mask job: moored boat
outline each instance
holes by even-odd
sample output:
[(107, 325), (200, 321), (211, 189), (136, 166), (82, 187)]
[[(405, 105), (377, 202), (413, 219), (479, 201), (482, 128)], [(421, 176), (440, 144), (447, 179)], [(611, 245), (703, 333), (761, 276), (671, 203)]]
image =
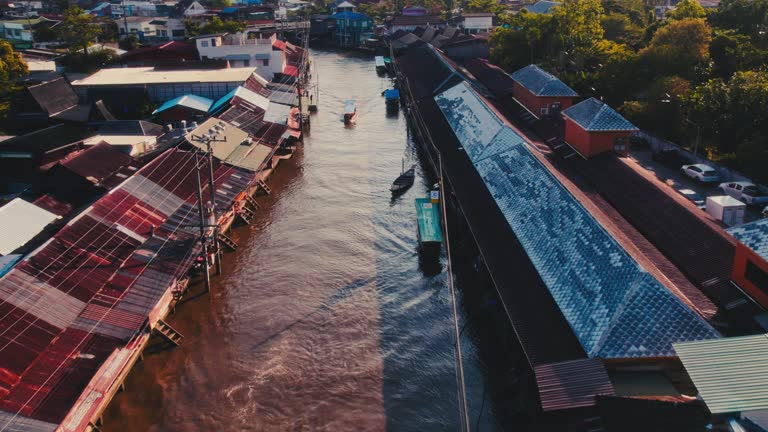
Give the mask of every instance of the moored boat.
[(356, 120), (357, 114), (355, 102), (352, 100), (346, 100), (345, 105), (343, 117), (344, 117), (344, 123), (348, 125), (354, 123)]
[(400, 98), (400, 94), (398, 89), (389, 89), (384, 92), (385, 101), (388, 106), (396, 106), (399, 102)]
[(400, 176), (395, 179), (390, 189), (393, 195), (396, 195), (402, 193), (413, 185), (415, 178), (415, 166), (411, 166), (408, 170), (403, 170)]
[(374, 60), (375, 64), (376, 72), (380, 74), (383, 74), (387, 72), (387, 66), (385, 60), (383, 56), (375, 56)]
[(429, 198), (417, 198), (415, 201), (417, 214), (418, 230), (418, 236), (420, 245), (423, 250), (439, 250), (443, 240), (440, 221), (440, 205), (435, 203)]

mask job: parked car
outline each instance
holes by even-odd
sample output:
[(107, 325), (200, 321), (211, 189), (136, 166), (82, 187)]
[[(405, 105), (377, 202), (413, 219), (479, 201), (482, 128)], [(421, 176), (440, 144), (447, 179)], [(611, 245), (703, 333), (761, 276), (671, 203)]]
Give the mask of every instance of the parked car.
[(720, 177), (716, 170), (704, 164), (693, 164), (691, 165), (683, 165), (680, 169), (681, 173), (691, 178), (703, 183), (713, 183), (719, 181)]
[(718, 186), (723, 192), (749, 205), (768, 204), (768, 193), (762, 190), (756, 185), (750, 182), (731, 182), (727, 183), (722, 183)]
[(689, 189), (679, 189), (676, 191), (695, 204), (700, 208), (703, 209), (705, 208), (705, 197), (699, 195), (696, 191)]

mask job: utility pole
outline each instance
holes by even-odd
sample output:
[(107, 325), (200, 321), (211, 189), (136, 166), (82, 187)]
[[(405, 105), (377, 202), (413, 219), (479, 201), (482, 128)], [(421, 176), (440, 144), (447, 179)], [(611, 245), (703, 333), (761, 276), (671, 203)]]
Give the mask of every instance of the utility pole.
[(218, 240), (218, 221), (216, 217), (215, 187), (214, 176), (212, 146), (212, 140), (207, 140), (206, 142), (208, 155), (209, 173), (210, 205), (211, 219), (213, 222), (214, 227), (213, 236), (213, 246), (216, 259), (216, 276), (221, 275), (222, 271), (221, 266), (221, 253)]
[(206, 292), (210, 292), (210, 270), (208, 258), (208, 252), (206, 234), (207, 222), (205, 218), (204, 209), (202, 198), (202, 188), (200, 174), (200, 163), (197, 150), (195, 153), (195, 168), (197, 183), (198, 206), (200, 229), (200, 243), (201, 243), (204, 262), (205, 282)]
[[(207, 226), (213, 228), (212, 245), (216, 258), (216, 275), (220, 275), (222, 271), (221, 266), (221, 252), (218, 237), (219, 232), (218, 221), (216, 217), (215, 186), (214, 177), (212, 144), (216, 142), (226, 142), (226, 134), (223, 139), (218, 139), (216, 136), (225, 130), (226, 126), (216, 124), (208, 133), (201, 136), (193, 135), (192, 140), (206, 144), (207, 154), (207, 159), (209, 167), (209, 177), (208, 184), (210, 191), (209, 211), (210, 221)], [(202, 193), (199, 197), (201, 209), (202, 207)]]

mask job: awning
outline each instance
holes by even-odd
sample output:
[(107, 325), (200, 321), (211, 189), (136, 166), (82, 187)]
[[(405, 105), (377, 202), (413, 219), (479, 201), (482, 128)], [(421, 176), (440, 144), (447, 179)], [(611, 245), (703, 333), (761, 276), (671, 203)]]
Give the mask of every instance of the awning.
[(253, 56), (256, 59), (260, 59), (262, 60), (271, 58), (271, 55), (268, 53), (258, 53)]
[(283, 71), (283, 74), (286, 75), (295, 77), (298, 76), (298, 69), (296, 66), (286, 65)]
[(250, 60), (251, 56), (247, 54), (230, 54), (226, 56), (227, 61), (228, 60)]
[(301, 131), (292, 129), (289, 129), (288, 132), (290, 135), (291, 136), (297, 139), (300, 139), (301, 135)]

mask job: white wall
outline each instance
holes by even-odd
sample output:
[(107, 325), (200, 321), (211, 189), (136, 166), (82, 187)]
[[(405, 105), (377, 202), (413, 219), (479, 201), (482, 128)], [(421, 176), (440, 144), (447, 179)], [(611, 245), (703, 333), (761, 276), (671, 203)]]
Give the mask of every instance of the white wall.
[(471, 30), (486, 31), (490, 30), (493, 27), (492, 22), (492, 17), (464, 17), (464, 28)]

